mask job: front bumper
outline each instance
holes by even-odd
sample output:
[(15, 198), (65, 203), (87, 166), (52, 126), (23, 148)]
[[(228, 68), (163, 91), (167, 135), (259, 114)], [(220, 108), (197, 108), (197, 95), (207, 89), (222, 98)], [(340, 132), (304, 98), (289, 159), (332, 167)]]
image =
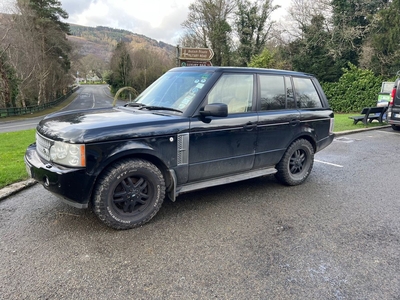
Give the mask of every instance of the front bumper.
[(27, 171), (30, 176), (41, 184), (49, 191), (60, 197), (63, 201), (72, 206), (79, 208), (87, 208), (91, 195), (93, 183), (93, 179), (86, 172), (85, 168), (69, 168), (60, 166), (47, 162), (42, 161), (38, 155), (36, 149), (36, 144), (33, 144), (28, 147), (24, 158)]

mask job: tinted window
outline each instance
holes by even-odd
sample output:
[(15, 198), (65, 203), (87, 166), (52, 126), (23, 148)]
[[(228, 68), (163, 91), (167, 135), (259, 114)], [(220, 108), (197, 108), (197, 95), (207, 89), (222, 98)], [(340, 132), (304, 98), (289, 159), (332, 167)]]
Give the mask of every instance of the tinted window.
[(321, 101), (317, 92), (310, 78), (301, 78), (293, 77), (293, 80), (296, 94), (297, 106), (300, 108), (318, 108), (322, 107)]
[(249, 111), (251, 111), (252, 107), (253, 83), (253, 74), (223, 74), (208, 95), (208, 103), (224, 103), (228, 105), (228, 113), (239, 113)]
[(290, 77), (277, 76), (271, 75), (260, 75), (260, 94), (261, 110), (274, 110), (291, 108), (295, 108), (294, 94)]
[(284, 76), (278, 76), (260, 75), (260, 94), (261, 110), (269, 110), (286, 109), (286, 98)]

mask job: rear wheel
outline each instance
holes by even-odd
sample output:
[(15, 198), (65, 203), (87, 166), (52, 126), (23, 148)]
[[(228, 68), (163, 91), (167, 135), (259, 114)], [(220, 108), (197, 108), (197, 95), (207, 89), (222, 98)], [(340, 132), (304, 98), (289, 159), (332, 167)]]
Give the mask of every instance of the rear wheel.
[(155, 216), (161, 206), (165, 196), (165, 183), (161, 172), (155, 165), (145, 160), (139, 159), (126, 159), (118, 162), (107, 169), (100, 177), (95, 190), (93, 201), (93, 208), (96, 215), (107, 225), (115, 229), (130, 229), (141, 225), (147, 222)]
[(393, 130), (398, 131), (400, 131), (400, 126), (396, 125), (394, 125), (392, 124), (391, 126)]
[(281, 160), (276, 167), (278, 171), (275, 176), (281, 182), (287, 185), (293, 186), (298, 185), (302, 183), (306, 180), (310, 173), (312, 169), (314, 160), (314, 151), (312, 146), (310, 142), (304, 139), (300, 139), (295, 141), (289, 146)]

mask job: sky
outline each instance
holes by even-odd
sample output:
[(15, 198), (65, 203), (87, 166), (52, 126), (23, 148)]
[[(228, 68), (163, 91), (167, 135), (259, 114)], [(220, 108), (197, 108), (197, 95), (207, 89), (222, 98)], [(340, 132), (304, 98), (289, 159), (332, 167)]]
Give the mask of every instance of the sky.
[[(134, 33), (141, 34), (153, 39), (174, 45), (178, 44), (179, 38), (182, 33), (183, 29), (181, 25), (187, 18), (190, 4), (196, 2), (193, 0), (61, 0), (62, 8), (68, 12), (69, 16), (67, 22), (70, 23), (94, 27), (99, 26), (103, 26), (120, 29), (124, 29)], [(273, 2), (282, 6), (282, 2), (289, 2), (288, 0), (284, 1), (275, 1)], [(280, 14), (283, 8), (279, 8), (276, 13)]]
[[(119, 29), (124, 29), (137, 34), (141, 34), (158, 41), (162, 41), (173, 45), (177, 44), (183, 31), (181, 24), (187, 19), (189, 5), (196, 0), (60, 0), (63, 9), (70, 15), (66, 22), (81, 25), (94, 27), (99, 26), (104, 26)], [(274, 12), (275, 15), (280, 15), (284, 13), (284, 8), (290, 1), (274, 0), (274, 4), (278, 4), (283, 7)], [(0, 0), (0, 11), (4, 11), (4, 6), (8, 6), (14, 0)]]

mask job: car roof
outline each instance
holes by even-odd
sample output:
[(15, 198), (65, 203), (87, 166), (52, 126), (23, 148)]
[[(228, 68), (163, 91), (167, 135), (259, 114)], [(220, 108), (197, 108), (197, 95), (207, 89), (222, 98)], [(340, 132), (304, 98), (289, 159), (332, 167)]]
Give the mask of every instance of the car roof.
[(301, 72), (285, 70), (275, 69), (260, 68), (240, 67), (228, 67), (208, 66), (196, 66), (192, 67), (177, 67), (170, 70), (171, 71), (180, 71), (180, 72), (184, 71), (191, 72), (195, 71), (206, 72), (232, 72), (251, 73), (258, 72), (256, 73), (274, 74), (278, 75), (297, 76), (310, 76), (314, 77), (314, 75), (312, 74)]

